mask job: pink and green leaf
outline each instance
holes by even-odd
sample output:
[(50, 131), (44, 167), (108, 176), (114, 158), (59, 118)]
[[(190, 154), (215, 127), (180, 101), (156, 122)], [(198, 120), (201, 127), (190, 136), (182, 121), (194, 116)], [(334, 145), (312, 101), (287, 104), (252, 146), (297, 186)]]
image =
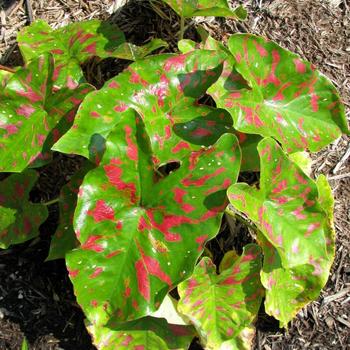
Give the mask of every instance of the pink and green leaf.
[(74, 231), (73, 224), (74, 211), (75, 211), (79, 189), (84, 177), (88, 171), (92, 169), (92, 163), (86, 162), (82, 168), (71, 179), (68, 184), (62, 187), (59, 199), (59, 224), (53, 236), (51, 241), (49, 254), (46, 260), (51, 260), (65, 258), (66, 254), (74, 248), (78, 247), (79, 243)]
[(87, 328), (92, 337), (93, 343), (98, 350), (113, 350), (117, 349), (134, 350), (170, 350), (165, 343), (161, 338), (151, 331), (143, 331), (133, 330), (127, 331), (123, 330), (119, 331), (115, 331), (105, 327), (97, 326), (92, 324), (87, 326)]
[(197, 16), (208, 16), (225, 17), (229, 17), (241, 20), (247, 19), (247, 12), (242, 5), (233, 10), (229, 7), (227, 0), (215, 0), (211, 1), (207, 0), (162, 0), (166, 3), (179, 15), (187, 18)]
[[(41, 166), (51, 158), (50, 149), (52, 145), (72, 122), (74, 117), (75, 111), (83, 98), (93, 88), (89, 85), (85, 84), (71, 90), (67, 88), (53, 92), (52, 85), (53, 63), (50, 56), (41, 56), (26, 67), (19, 69), (9, 78), (5, 87), (1, 92), (0, 109), (0, 171), (7, 172), (20, 172), (28, 166)], [(68, 119), (70, 124), (61, 130), (58, 125), (63, 118)], [(23, 145), (28, 145), (24, 150)]]
[(178, 308), (179, 312), (187, 316), (197, 330), (203, 345), (206, 349), (249, 349), (252, 338), (252, 323), (255, 319), (261, 303), (264, 291), (260, 281), (260, 275), (262, 257), (260, 247), (252, 244), (245, 247), (242, 256), (238, 257), (230, 264), (224, 263), (228, 268), (224, 270), (218, 275), (216, 271), (216, 267), (209, 258), (205, 257), (196, 267), (192, 276), (178, 286), (180, 297)]
[(195, 329), (191, 326), (185, 325), (169, 324), (164, 318), (150, 317), (149, 316), (143, 318), (125, 323), (120, 323), (116, 325), (108, 325), (108, 328), (114, 331), (122, 331), (126, 332), (133, 331), (144, 331), (142, 332), (150, 331), (154, 333), (162, 339), (167, 345), (170, 350), (175, 349), (188, 349), (191, 342), (196, 335)]
[(43, 20), (38, 20), (26, 28), (19, 33), (17, 38), (21, 52), (26, 62), (27, 62), (43, 54), (51, 53), (55, 61), (54, 81), (56, 86), (72, 88), (85, 81), (85, 79), (80, 65), (93, 57), (105, 58), (112, 57), (118, 57), (130, 60), (140, 59), (156, 49), (167, 45), (163, 40), (155, 39), (141, 47), (126, 43), (124, 33), (114, 24), (97, 20), (92, 20), (74, 23), (68, 25), (54, 30)]
[(177, 55), (169, 54), (150, 57), (130, 65), (127, 70), (107, 82), (102, 89), (87, 96), (79, 110), (73, 126), (54, 146), (54, 150), (66, 153), (75, 153), (98, 162), (99, 158), (98, 154), (110, 132), (120, 121), (122, 117), (128, 116), (132, 119), (135, 111), (142, 117), (159, 165), (163, 164), (171, 154), (174, 159), (194, 149), (199, 145), (207, 146), (214, 143), (222, 134), (232, 130), (232, 119), (227, 111), (199, 104), (198, 100), (220, 75), (225, 54), (204, 50), (200, 50), (184, 55)]
[(34, 204), (29, 201), (29, 194), (38, 177), (37, 173), (33, 170), (28, 170), (19, 174), (14, 174), (9, 176), (0, 182), (0, 232), (0, 248), (5, 249), (11, 245), (24, 242), (39, 235), (39, 226), (46, 220), (48, 213), (46, 207), (41, 204)]
[(260, 156), (261, 172), (259, 189), (241, 183), (232, 185), (228, 191), (229, 200), (236, 209), (246, 214), (257, 226), (261, 232), (258, 238), (264, 252), (264, 264), (261, 276), (263, 285), (266, 289), (265, 309), (285, 326), (303, 306), (318, 296), (321, 289), (326, 283), (334, 256), (334, 237), (332, 219), (332, 199), (329, 187), (322, 178), (316, 183), (312, 180), (293, 162), (288, 157), (273, 139), (267, 138), (259, 143), (258, 149)]
[(227, 109), (233, 118), (235, 128), (241, 132), (271, 136), (278, 140), (288, 152), (293, 152), (306, 149), (317, 151), (340, 136), (342, 132), (347, 133), (348, 129), (343, 106), (335, 88), (329, 80), (315, 69), (311, 64), (303, 60), (298, 56), (263, 38), (248, 34), (236, 34), (231, 36), (228, 42), (228, 46), (235, 61), (235, 68), (248, 83), (250, 88), (241, 88), (236, 91), (223, 87), (221, 83), (219, 86), (213, 86), (210, 92), (219, 107)]
[[(78, 301), (90, 321), (103, 325), (114, 320), (126, 321), (145, 316), (156, 310), (169, 290), (190, 275), (197, 259), (202, 252), (205, 241), (216, 235), (219, 229), (223, 211), (226, 206), (226, 188), (237, 179), (241, 155), (236, 137), (231, 134), (222, 135), (217, 142), (207, 147), (192, 144), (193, 150), (175, 155), (169, 153), (165, 163), (177, 161), (181, 166), (165, 177), (159, 176), (157, 157), (157, 144), (153, 148), (141, 118), (135, 113), (133, 121), (128, 114), (121, 117), (118, 125), (107, 138), (105, 153), (98, 167), (87, 174), (81, 187), (75, 217), (75, 229), (82, 246), (67, 255), (67, 263)], [(173, 141), (170, 139), (165, 141), (164, 148)]]

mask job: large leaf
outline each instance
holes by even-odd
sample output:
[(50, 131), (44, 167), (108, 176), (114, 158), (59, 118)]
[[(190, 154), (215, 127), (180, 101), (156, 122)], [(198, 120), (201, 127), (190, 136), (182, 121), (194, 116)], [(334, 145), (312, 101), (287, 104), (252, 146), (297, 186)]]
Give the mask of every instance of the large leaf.
[(128, 333), (130, 331), (134, 331), (153, 332), (165, 342), (170, 350), (174, 349), (178, 350), (183, 349), (187, 350), (191, 342), (196, 335), (196, 331), (192, 326), (184, 325), (169, 324), (164, 318), (150, 317), (149, 316), (137, 320), (124, 323), (120, 323), (116, 325), (107, 327), (112, 331), (118, 332), (123, 331)]
[(72, 177), (68, 184), (62, 187), (59, 198), (59, 224), (53, 236), (51, 241), (49, 254), (46, 260), (51, 260), (65, 258), (66, 253), (67, 253), (78, 246), (79, 242), (76, 237), (73, 226), (73, 217), (77, 202), (77, 198), (80, 186), (86, 173), (93, 168), (91, 162), (86, 162), (82, 168)]
[(332, 219), (332, 197), (329, 187), (325, 181), (321, 179), (318, 186), (294, 163), (288, 159), (282, 150), (274, 140), (267, 138), (260, 142), (258, 148), (261, 160), (260, 190), (244, 184), (235, 184), (230, 187), (228, 193), (230, 201), (237, 209), (245, 213), (258, 227), (261, 232), (258, 238), (265, 254), (263, 270), (261, 276), (263, 285), (266, 289), (266, 298), (265, 307), (267, 312), (279, 320), (282, 326), (286, 325), (305, 304), (316, 298), (327, 280), (334, 255), (334, 237)]
[[(142, 317), (157, 309), (170, 288), (189, 276), (206, 240), (214, 236), (219, 230), (222, 212), (227, 204), (225, 190), (238, 176), (240, 160), (240, 151), (235, 136), (228, 134), (221, 136), (215, 144), (208, 147), (197, 146), (196, 150), (176, 155), (169, 153), (165, 162), (177, 160), (181, 166), (164, 178), (157, 174), (157, 153), (152, 148), (142, 121), (136, 114), (132, 120), (129, 114), (123, 115), (114, 131), (108, 136), (105, 153), (98, 167), (87, 174), (81, 187), (75, 217), (75, 229), (81, 243), (81, 247), (68, 254), (67, 262), (78, 301), (91, 323), (104, 324), (114, 319), (120, 322)], [(164, 149), (171, 142), (171, 138), (164, 143)]]
[(54, 30), (43, 20), (38, 20), (26, 28), (19, 33), (17, 38), (21, 52), (27, 62), (45, 53), (51, 53), (55, 61), (55, 70), (54, 75), (55, 81), (55, 85), (60, 86), (76, 87), (77, 83), (85, 81), (83, 75), (80, 65), (89, 59), (95, 56), (102, 58), (113, 57), (118, 57), (132, 60), (141, 58), (160, 47), (166, 46), (166, 43), (159, 39), (154, 40), (143, 47), (138, 47), (134, 45), (126, 43), (124, 33), (115, 25), (110, 23), (97, 20), (93, 20), (73, 23), (61, 28)]
[(228, 40), (228, 46), (236, 62), (235, 68), (249, 84), (249, 88), (234, 91), (221, 84), (213, 87), (210, 91), (218, 106), (227, 109), (234, 119), (234, 127), (241, 132), (271, 136), (278, 140), (288, 152), (293, 152), (306, 149), (316, 152), (348, 130), (343, 107), (335, 88), (327, 78), (320, 73), (308, 62), (301, 60), (298, 56), (263, 38), (248, 34), (235, 34)]
[(217, 275), (215, 266), (209, 258), (205, 257), (196, 267), (192, 276), (178, 286), (180, 297), (178, 308), (180, 312), (187, 316), (197, 329), (202, 343), (206, 349), (250, 349), (250, 343), (246, 337), (247, 333), (251, 334), (250, 330), (251, 324), (255, 319), (259, 309), (264, 291), (260, 282), (261, 252), (259, 246), (251, 244), (245, 247), (242, 255), (230, 264), (231, 266)]
[(221, 134), (230, 130), (232, 126), (232, 120), (227, 111), (198, 104), (198, 98), (205, 94), (208, 87), (219, 77), (226, 54), (212, 51), (199, 50), (185, 55), (161, 55), (148, 58), (130, 65), (127, 70), (106, 83), (102, 89), (91, 94), (85, 99), (79, 110), (73, 126), (55, 145), (53, 149), (65, 153), (75, 153), (95, 160), (96, 153), (103, 148), (104, 141), (111, 131), (121, 121), (121, 116), (128, 115), (132, 119), (135, 109), (142, 117), (145, 124), (146, 130), (150, 137), (152, 148), (159, 164), (169, 159), (170, 153), (174, 159), (193, 149), (197, 149), (199, 145), (207, 146), (213, 144)]
[(24, 242), (38, 235), (39, 234), (38, 227), (44, 222), (48, 215), (46, 207), (40, 204), (34, 204), (29, 201), (29, 194), (38, 177), (37, 173), (33, 170), (27, 170), (20, 174), (15, 174), (11, 175), (4, 180), (0, 182), (0, 248), (8, 248), (10, 245)]
[(244, 20), (247, 16), (247, 12), (242, 5), (234, 10), (231, 9), (226, 0), (211, 0), (213, 1), (205, 0), (162, 0), (166, 3), (171, 7), (181, 16), (185, 17), (202, 16), (232, 17), (237, 19)]
[[(93, 88), (85, 83), (72, 90), (67, 88), (53, 92), (52, 87), (52, 60), (50, 56), (41, 56), (36, 60), (32, 61), (28, 66), (18, 70), (9, 78), (5, 87), (1, 92), (0, 107), (0, 171), (20, 172), (29, 165), (38, 166), (50, 157), (49, 149), (58, 138), (61, 130), (58, 126), (63, 117), (71, 123), (62, 128), (62, 133), (71, 124), (77, 107), (86, 94)], [(24, 150), (23, 145), (28, 145)], [(58, 129), (54, 130), (57, 125)]]

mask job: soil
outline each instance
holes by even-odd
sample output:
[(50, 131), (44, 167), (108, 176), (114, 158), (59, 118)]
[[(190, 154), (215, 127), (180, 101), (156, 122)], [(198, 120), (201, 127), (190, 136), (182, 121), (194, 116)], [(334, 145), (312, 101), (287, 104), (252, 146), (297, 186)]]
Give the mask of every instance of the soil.
[[(27, 338), (31, 349), (54, 350), (63, 349), (88, 350), (94, 348), (84, 326), (84, 316), (76, 302), (63, 260), (45, 262), (51, 237), (58, 221), (58, 208), (56, 204), (49, 207), (50, 217), (40, 228), (40, 238), (0, 251), (0, 350), (13, 350), (21, 348), (23, 337)], [(292, 349), (350, 349), (350, 199), (350, 138), (345, 136), (340, 138), (320, 153), (313, 154), (313, 177), (324, 173), (330, 181), (335, 199), (335, 225), (337, 236), (337, 253), (330, 278), (318, 300), (305, 307), (291, 323), (287, 331), (279, 329), (277, 322), (261, 310), (257, 323), (257, 330), (254, 348), (267, 350)], [(235, 32), (250, 32), (266, 36), (310, 61), (322, 72), (330, 78), (339, 90), (346, 107), (348, 120), (350, 115), (350, 3), (346, 0), (288, 0), (271, 1), (252, 0), (248, 1), (231, 1), (234, 7), (240, 2), (250, 11), (247, 22), (239, 23), (227, 19), (199, 18), (187, 22), (186, 37), (195, 38), (194, 24), (200, 23), (216, 38), (225, 41), (229, 35)], [(91, 18), (107, 19), (118, 24), (131, 42), (142, 44), (154, 37), (164, 38), (170, 45), (169, 50), (176, 50), (176, 34), (179, 29), (179, 19), (175, 13), (159, 2), (144, 1), (125, 3), (127, 1), (47, 0), (0, 0), (0, 64), (10, 66), (22, 64), (15, 38), (17, 31), (34, 19), (43, 18), (54, 27)], [(41, 169), (39, 182), (31, 194), (32, 201), (45, 202), (56, 197), (60, 189), (81, 165), (81, 158), (55, 155), (54, 163)], [(88, 64), (84, 69), (96, 85), (100, 85), (107, 79), (115, 75), (125, 67), (125, 61), (107, 60), (97, 64)], [(239, 250), (242, 244), (251, 239), (245, 230), (241, 229), (235, 239), (226, 234), (224, 225), (223, 232), (207, 246), (218, 256), (233, 246)], [(200, 348), (195, 340), (190, 349)]]

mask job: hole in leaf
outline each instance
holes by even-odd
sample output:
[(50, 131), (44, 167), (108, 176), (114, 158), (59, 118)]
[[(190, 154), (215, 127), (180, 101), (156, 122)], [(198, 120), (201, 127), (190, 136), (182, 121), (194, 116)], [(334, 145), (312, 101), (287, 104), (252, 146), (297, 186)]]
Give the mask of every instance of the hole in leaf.
[(180, 161), (171, 161), (167, 163), (162, 165), (157, 168), (157, 172), (160, 176), (164, 177), (169, 175), (171, 172), (175, 171), (180, 168), (181, 164)]

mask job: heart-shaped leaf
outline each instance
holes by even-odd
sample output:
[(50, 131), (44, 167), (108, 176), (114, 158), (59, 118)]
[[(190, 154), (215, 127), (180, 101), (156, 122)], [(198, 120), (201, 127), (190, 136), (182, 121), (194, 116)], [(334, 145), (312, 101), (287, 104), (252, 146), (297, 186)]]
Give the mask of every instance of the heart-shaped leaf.
[(20, 174), (15, 174), (11, 175), (4, 180), (0, 182), (0, 248), (7, 249), (10, 245), (24, 242), (38, 235), (39, 233), (38, 228), (46, 219), (48, 214), (46, 207), (40, 204), (34, 204), (29, 201), (29, 194), (38, 177), (37, 173), (33, 170), (27, 170)]
[(233, 10), (232, 10), (228, 4), (227, 0), (215, 0), (211, 1), (207, 0), (163, 0), (163, 2), (167, 3), (173, 10), (181, 16), (185, 17), (204, 16), (231, 17), (236, 19), (243, 20), (247, 18), (247, 12), (242, 5)]
[(234, 127), (241, 132), (271, 136), (278, 140), (288, 152), (293, 152), (306, 149), (317, 151), (340, 136), (342, 132), (348, 132), (343, 106), (335, 88), (327, 78), (320, 73), (308, 62), (301, 60), (298, 56), (263, 38), (248, 34), (235, 34), (228, 40), (228, 46), (236, 62), (235, 68), (249, 84), (249, 88), (234, 91), (222, 85), (212, 87), (209, 93), (212, 95), (218, 106), (228, 110), (234, 119)]
[(267, 312), (279, 320), (284, 327), (295, 315), (297, 311), (317, 296), (327, 280), (334, 255), (334, 236), (332, 220), (332, 197), (328, 184), (322, 180), (318, 181), (320, 185), (315, 184), (299, 167), (288, 158), (273, 139), (267, 138), (260, 142), (258, 148), (261, 160), (261, 173), (259, 190), (244, 184), (234, 184), (229, 188), (228, 193), (230, 201), (234, 207), (247, 215), (257, 226), (261, 231), (259, 241), (263, 248), (265, 257), (262, 275), (262, 282), (266, 290), (266, 298), (265, 307)]
[(102, 89), (88, 95), (78, 112), (73, 127), (54, 145), (53, 149), (65, 153), (75, 153), (96, 161), (96, 153), (102, 149), (106, 138), (114, 127), (120, 122), (122, 116), (128, 114), (132, 119), (135, 110), (141, 115), (150, 138), (152, 147), (159, 164), (163, 164), (169, 157), (169, 153), (175, 159), (200, 145), (208, 146), (214, 143), (222, 133), (229, 132), (233, 124), (228, 112), (198, 103), (198, 99), (205, 94), (207, 89), (220, 75), (224, 59), (226, 54), (203, 50), (198, 50), (185, 55), (162, 55), (150, 57), (129, 66), (127, 70), (106, 83)]
[(75, 215), (75, 229), (82, 246), (67, 255), (67, 262), (77, 298), (90, 322), (103, 325), (114, 319), (120, 322), (142, 317), (157, 309), (170, 288), (189, 276), (206, 240), (218, 233), (223, 210), (227, 206), (225, 189), (238, 178), (240, 159), (240, 152), (236, 137), (231, 134), (222, 135), (215, 144), (208, 147), (197, 146), (196, 150), (176, 155), (169, 153), (165, 163), (176, 161), (180, 167), (163, 178), (157, 168), (157, 154), (151, 147), (151, 142), (147, 135), (142, 119), (136, 113), (133, 120), (128, 113), (121, 116), (118, 125), (107, 138), (106, 149), (100, 165), (85, 176)]
[[(51, 156), (50, 149), (52, 145), (60, 136), (60, 132), (64, 132), (72, 123), (76, 109), (86, 94), (92, 90), (91, 85), (83, 84), (72, 90), (67, 88), (53, 92), (52, 87), (52, 74), (53, 64), (50, 56), (41, 56), (36, 60), (32, 61), (28, 66), (18, 70), (9, 78), (5, 87), (1, 92), (0, 109), (0, 171), (19, 172), (29, 166), (42, 166)], [(62, 118), (66, 119), (64, 127), (59, 127)], [(29, 145), (24, 151), (22, 145)]]
[(51, 241), (49, 254), (46, 260), (51, 260), (65, 258), (66, 253), (67, 253), (78, 246), (79, 242), (76, 237), (73, 226), (73, 217), (77, 202), (77, 197), (79, 189), (84, 177), (88, 171), (92, 169), (93, 165), (89, 162), (86, 162), (82, 168), (72, 177), (68, 184), (62, 187), (59, 199), (59, 224), (53, 236)]
[(89, 59), (96, 56), (100, 58), (114, 57), (118, 57), (131, 60), (140, 59), (157, 48), (167, 46), (165, 42), (159, 39), (154, 40), (142, 47), (126, 43), (124, 33), (115, 25), (110, 23), (97, 20), (93, 20), (73, 23), (61, 28), (54, 30), (43, 20), (38, 20), (22, 30), (18, 35), (17, 39), (22, 55), (27, 62), (43, 54), (50, 53), (54, 56), (55, 63), (54, 80), (56, 85), (60, 87), (65, 86), (72, 88), (78, 84), (85, 81), (80, 65)]
[(206, 349), (243, 349), (250, 348), (251, 337), (246, 337), (247, 333), (251, 334), (250, 327), (258, 312), (264, 291), (260, 282), (261, 256), (261, 249), (256, 245), (251, 244), (245, 247), (242, 255), (228, 268), (217, 275), (215, 266), (209, 258), (204, 257), (196, 267), (192, 276), (178, 286), (180, 297), (178, 307), (179, 311), (189, 318), (198, 331), (202, 343)]
[(164, 318), (150, 317), (149, 316), (140, 319), (124, 323), (120, 323), (114, 326), (108, 325), (108, 328), (112, 331), (118, 332), (123, 331), (127, 333), (130, 331), (144, 331), (142, 332), (150, 331), (154, 333), (164, 341), (169, 349), (174, 349), (179, 350), (184, 349), (188, 349), (191, 342), (196, 335), (195, 329), (191, 326), (185, 325), (169, 324)]

